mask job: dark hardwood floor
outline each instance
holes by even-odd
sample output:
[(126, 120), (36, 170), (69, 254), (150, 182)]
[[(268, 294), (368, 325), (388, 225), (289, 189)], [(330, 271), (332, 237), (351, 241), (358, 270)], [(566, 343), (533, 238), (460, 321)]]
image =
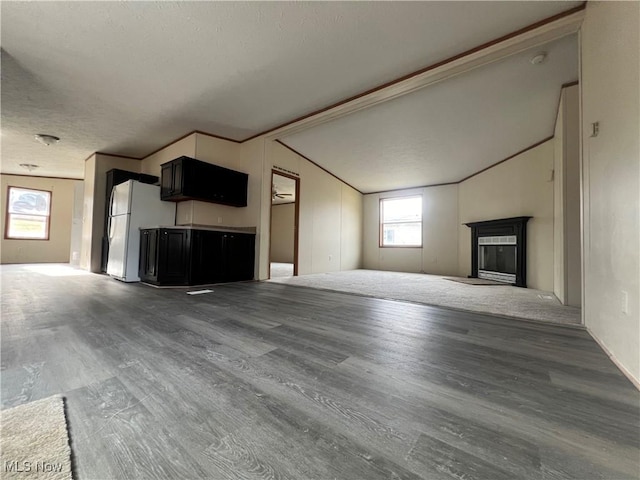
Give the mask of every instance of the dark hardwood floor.
[(128, 285), (97, 275), (51, 276), (19, 266), (3, 266), (2, 270), (1, 375), (2, 409), (59, 393), (65, 395), (76, 480), (121, 478), (304, 479), (627, 479), (640, 477), (640, 395), (584, 330), (530, 323), (419, 305), (268, 283), (249, 283), (215, 286), (211, 294), (189, 296), (182, 290), (157, 289), (139, 284)]

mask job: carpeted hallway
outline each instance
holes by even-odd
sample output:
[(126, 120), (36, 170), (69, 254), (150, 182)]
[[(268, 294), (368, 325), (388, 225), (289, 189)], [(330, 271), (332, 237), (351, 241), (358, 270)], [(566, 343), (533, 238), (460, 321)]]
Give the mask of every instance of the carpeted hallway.
[(504, 285), (468, 285), (449, 280), (445, 277), (434, 275), (368, 270), (354, 270), (283, 278), (273, 278), (269, 281), (291, 285), (300, 286), (352, 293), (380, 298), (400, 300), (476, 312), (570, 325), (580, 325), (581, 320), (580, 308), (563, 306), (552, 293)]

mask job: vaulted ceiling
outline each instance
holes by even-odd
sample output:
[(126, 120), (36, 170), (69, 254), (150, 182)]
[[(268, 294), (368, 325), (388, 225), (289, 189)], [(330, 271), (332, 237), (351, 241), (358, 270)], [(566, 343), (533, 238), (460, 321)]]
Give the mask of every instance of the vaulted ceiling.
[[(304, 154), (364, 193), (418, 186), (457, 182), (509, 156), (553, 135), (561, 85), (578, 80), (578, 59), (577, 36), (573, 35), (549, 44), (532, 49), (414, 92), (283, 138), (285, 144)], [(529, 60), (543, 50), (547, 56), (543, 63), (534, 65)]]
[[(33, 163), (41, 166), (34, 174), (82, 178), (84, 158), (96, 151), (140, 157), (195, 129), (240, 141), (581, 4), (578, 2), (523, 2), (2, 2), (2, 173), (26, 173), (18, 164)], [(454, 170), (447, 178), (455, 178), (548, 134), (555, 111), (550, 98), (559, 93), (560, 84), (577, 78), (575, 39), (568, 38), (549, 46), (549, 61), (536, 71), (522, 54), (391, 102), (282, 139), (324, 167), (365, 190), (406, 187), (407, 178), (391, 177), (388, 183), (380, 180), (393, 162), (424, 169), (424, 181), (431, 184), (431, 172), (442, 168), (429, 163), (431, 158), (455, 157)], [(47, 133), (62, 137), (59, 145), (47, 147), (33, 141), (35, 133)], [(359, 172), (350, 167), (365, 159), (372, 174), (359, 180)], [(446, 146), (453, 125), (464, 129), (454, 139), (464, 147)], [(509, 126), (524, 117), (528, 118), (512, 130), (498, 134), (498, 126)], [(489, 86), (486, 98), (479, 92)]]

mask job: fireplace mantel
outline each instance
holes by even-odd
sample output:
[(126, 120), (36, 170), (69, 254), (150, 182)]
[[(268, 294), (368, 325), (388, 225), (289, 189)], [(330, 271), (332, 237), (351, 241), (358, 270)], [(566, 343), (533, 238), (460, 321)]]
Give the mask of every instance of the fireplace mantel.
[(527, 216), (509, 218), (493, 220), (464, 223), (471, 228), (472, 234), (471, 265), (472, 269), (471, 278), (478, 278), (479, 243), (478, 239), (482, 237), (491, 237), (512, 236), (516, 236), (516, 269), (514, 285), (526, 288), (526, 255), (527, 239), (526, 228), (528, 220), (533, 217)]

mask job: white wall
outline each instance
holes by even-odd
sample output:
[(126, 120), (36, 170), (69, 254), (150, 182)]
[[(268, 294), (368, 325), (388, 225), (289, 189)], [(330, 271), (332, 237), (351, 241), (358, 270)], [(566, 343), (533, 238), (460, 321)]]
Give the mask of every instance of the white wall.
[(83, 214), (84, 196), (84, 182), (78, 181), (74, 186), (73, 199), (71, 232), (70, 235), (70, 264), (76, 267), (79, 267), (81, 258), (80, 254), (82, 247)]
[(256, 162), (242, 155), (243, 145), (230, 141), (198, 133), (194, 133), (142, 160), (142, 172), (161, 176), (161, 165), (181, 156), (188, 156), (206, 162), (249, 174), (248, 199), (248, 207), (235, 207), (197, 201), (186, 201), (178, 202), (176, 219), (178, 225), (216, 225), (242, 227), (255, 226), (259, 215), (259, 204), (261, 188), (262, 165), (260, 159)]
[(582, 303), (582, 256), (581, 233), (581, 187), (580, 166), (581, 162), (580, 129), (580, 87), (576, 85), (566, 89), (566, 93), (563, 103), (565, 110), (564, 127), (565, 131), (564, 136), (564, 199), (565, 220), (564, 224), (565, 250), (565, 261), (566, 305), (580, 307)]
[[(153, 175), (161, 177), (161, 165), (182, 156), (187, 156), (193, 158), (196, 156), (196, 132), (175, 142), (160, 150), (142, 159), (140, 169), (141, 173)], [(193, 215), (193, 202), (181, 202), (177, 204), (176, 218), (177, 224), (191, 224)]]
[(83, 183), (79, 180), (2, 174), (0, 178), (1, 182), (0, 195), (0, 209), (2, 213), (0, 227), (5, 233), (7, 191), (9, 186), (52, 191), (49, 240), (28, 240), (4, 239), (4, 233), (0, 239), (0, 263), (20, 263), (69, 262), (74, 194), (75, 185)]
[[(350, 187), (300, 156), (276, 142), (269, 141), (265, 144), (266, 154), (264, 166), (263, 205), (267, 205), (267, 213), (261, 217), (262, 232), (268, 232), (269, 219), (271, 170), (276, 166), (298, 174), (300, 178), (300, 209), (298, 255), (298, 275), (345, 270), (360, 268), (362, 261), (362, 195)], [(260, 278), (266, 278), (268, 257), (264, 254), (261, 258)]]
[(581, 307), (581, 249), (580, 226), (580, 186), (579, 87), (575, 85), (562, 90), (558, 111), (554, 136), (554, 293), (563, 304)]
[(161, 176), (161, 165), (181, 156), (195, 157), (196, 153), (196, 133), (187, 136), (142, 159), (139, 172), (157, 176)]
[[(584, 208), (583, 213), (584, 285), (583, 315), (586, 326), (608, 351), (619, 365), (640, 385), (640, 217), (640, 43), (639, 38), (640, 2), (587, 2), (585, 19), (581, 30), (583, 175)], [(600, 134), (596, 137), (590, 138), (592, 122), (600, 122)]]
[(196, 146), (195, 159), (214, 164), (248, 174), (248, 190), (247, 207), (236, 207), (196, 201), (190, 202), (181, 202), (178, 206), (192, 211), (186, 216), (181, 216), (181, 208), (178, 209), (178, 219), (180, 224), (211, 225), (221, 225), (239, 227), (255, 227), (259, 221), (260, 201), (262, 186), (262, 159), (253, 159), (244, 155), (242, 145), (237, 143), (201, 134), (196, 134)]
[[(374, 194), (364, 195), (364, 268), (382, 270), (416, 272), (445, 275), (456, 275), (458, 270), (458, 185), (448, 185)], [(423, 248), (379, 248), (380, 216), (380, 199), (411, 195), (421, 195), (423, 199)]]
[(527, 225), (527, 287), (553, 292), (554, 286), (553, 251), (553, 232), (554, 214), (552, 173), (554, 160), (554, 141), (550, 140), (542, 144), (460, 183), (458, 187), (459, 197), (459, 244), (458, 255), (460, 276), (468, 276), (471, 272), (471, 230), (464, 223), (521, 216), (532, 216)]
[(136, 159), (96, 153), (85, 161), (84, 202), (83, 211), (82, 241), (80, 267), (99, 274), (101, 269), (102, 247), (102, 239), (104, 231), (106, 196), (106, 172), (114, 168), (140, 173), (142, 162)]
[(297, 173), (301, 178), (299, 250), (299, 274), (315, 273), (359, 268), (361, 264), (362, 222), (362, 195), (298, 155), (275, 142), (259, 138), (240, 144), (199, 133), (195, 133), (142, 160), (141, 172), (160, 176), (161, 164), (183, 155), (189, 156), (249, 174), (248, 197), (248, 206), (240, 208), (195, 201), (178, 202), (177, 220), (180, 225), (219, 225), (256, 228), (256, 278), (266, 279), (268, 274), (271, 192), (271, 169), (276, 165)]
[[(183, 201), (177, 203), (176, 221), (178, 225), (256, 227), (256, 259), (268, 256), (268, 251), (261, 251), (262, 246), (268, 249), (268, 228), (264, 229), (267, 236), (265, 241), (261, 228), (264, 150), (264, 139), (259, 138), (242, 144), (199, 133), (194, 133), (141, 160), (142, 172), (159, 176), (161, 175), (161, 165), (181, 156), (186, 156), (249, 174), (248, 185), (248, 207), (234, 207), (198, 201)], [(256, 279), (259, 273), (256, 261)], [(262, 278), (266, 278), (266, 274)]]
[(563, 103), (565, 98), (565, 94), (563, 90), (556, 118), (556, 122), (554, 132), (554, 243), (553, 247), (554, 263), (554, 293), (561, 303), (565, 304), (566, 300), (565, 269), (566, 271), (564, 241), (565, 243), (564, 228), (564, 190), (563, 186), (564, 182), (564, 112)]
[[(471, 230), (463, 223), (521, 216), (533, 216), (528, 225), (527, 282), (529, 287), (549, 291), (553, 291), (553, 223), (554, 219), (552, 174), (554, 158), (554, 142), (550, 140), (532, 149), (493, 167), (459, 184), (420, 188), (364, 196), (364, 225), (363, 268), (395, 271), (422, 272), (431, 274), (469, 276), (471, 272)], [(379, 248), (379, 199), (417, 194), (423, 195), (423, 248)]]
[(270, 248), (271, 254), (270, 256), (271, 262), (286, 263), (294, 263), (294, 246), (295, 224), (295, 203), (289, 203), (287, 204), (280, 204), (272, 205), (271, 216), (271, 235)]
[(346, 184), (341, 184), (341, 231), (340, 270), (351, 270), (361, 268), (362, 264), (363, 214), (363, 195)]
[(82, 235), (80, 259), (80, 268), (91, 271), (91, 260), (93, 237), (93, 210), (95, 187), (96, 153), (85, 160), (84, 169), (83, 215), (82, 220)]

